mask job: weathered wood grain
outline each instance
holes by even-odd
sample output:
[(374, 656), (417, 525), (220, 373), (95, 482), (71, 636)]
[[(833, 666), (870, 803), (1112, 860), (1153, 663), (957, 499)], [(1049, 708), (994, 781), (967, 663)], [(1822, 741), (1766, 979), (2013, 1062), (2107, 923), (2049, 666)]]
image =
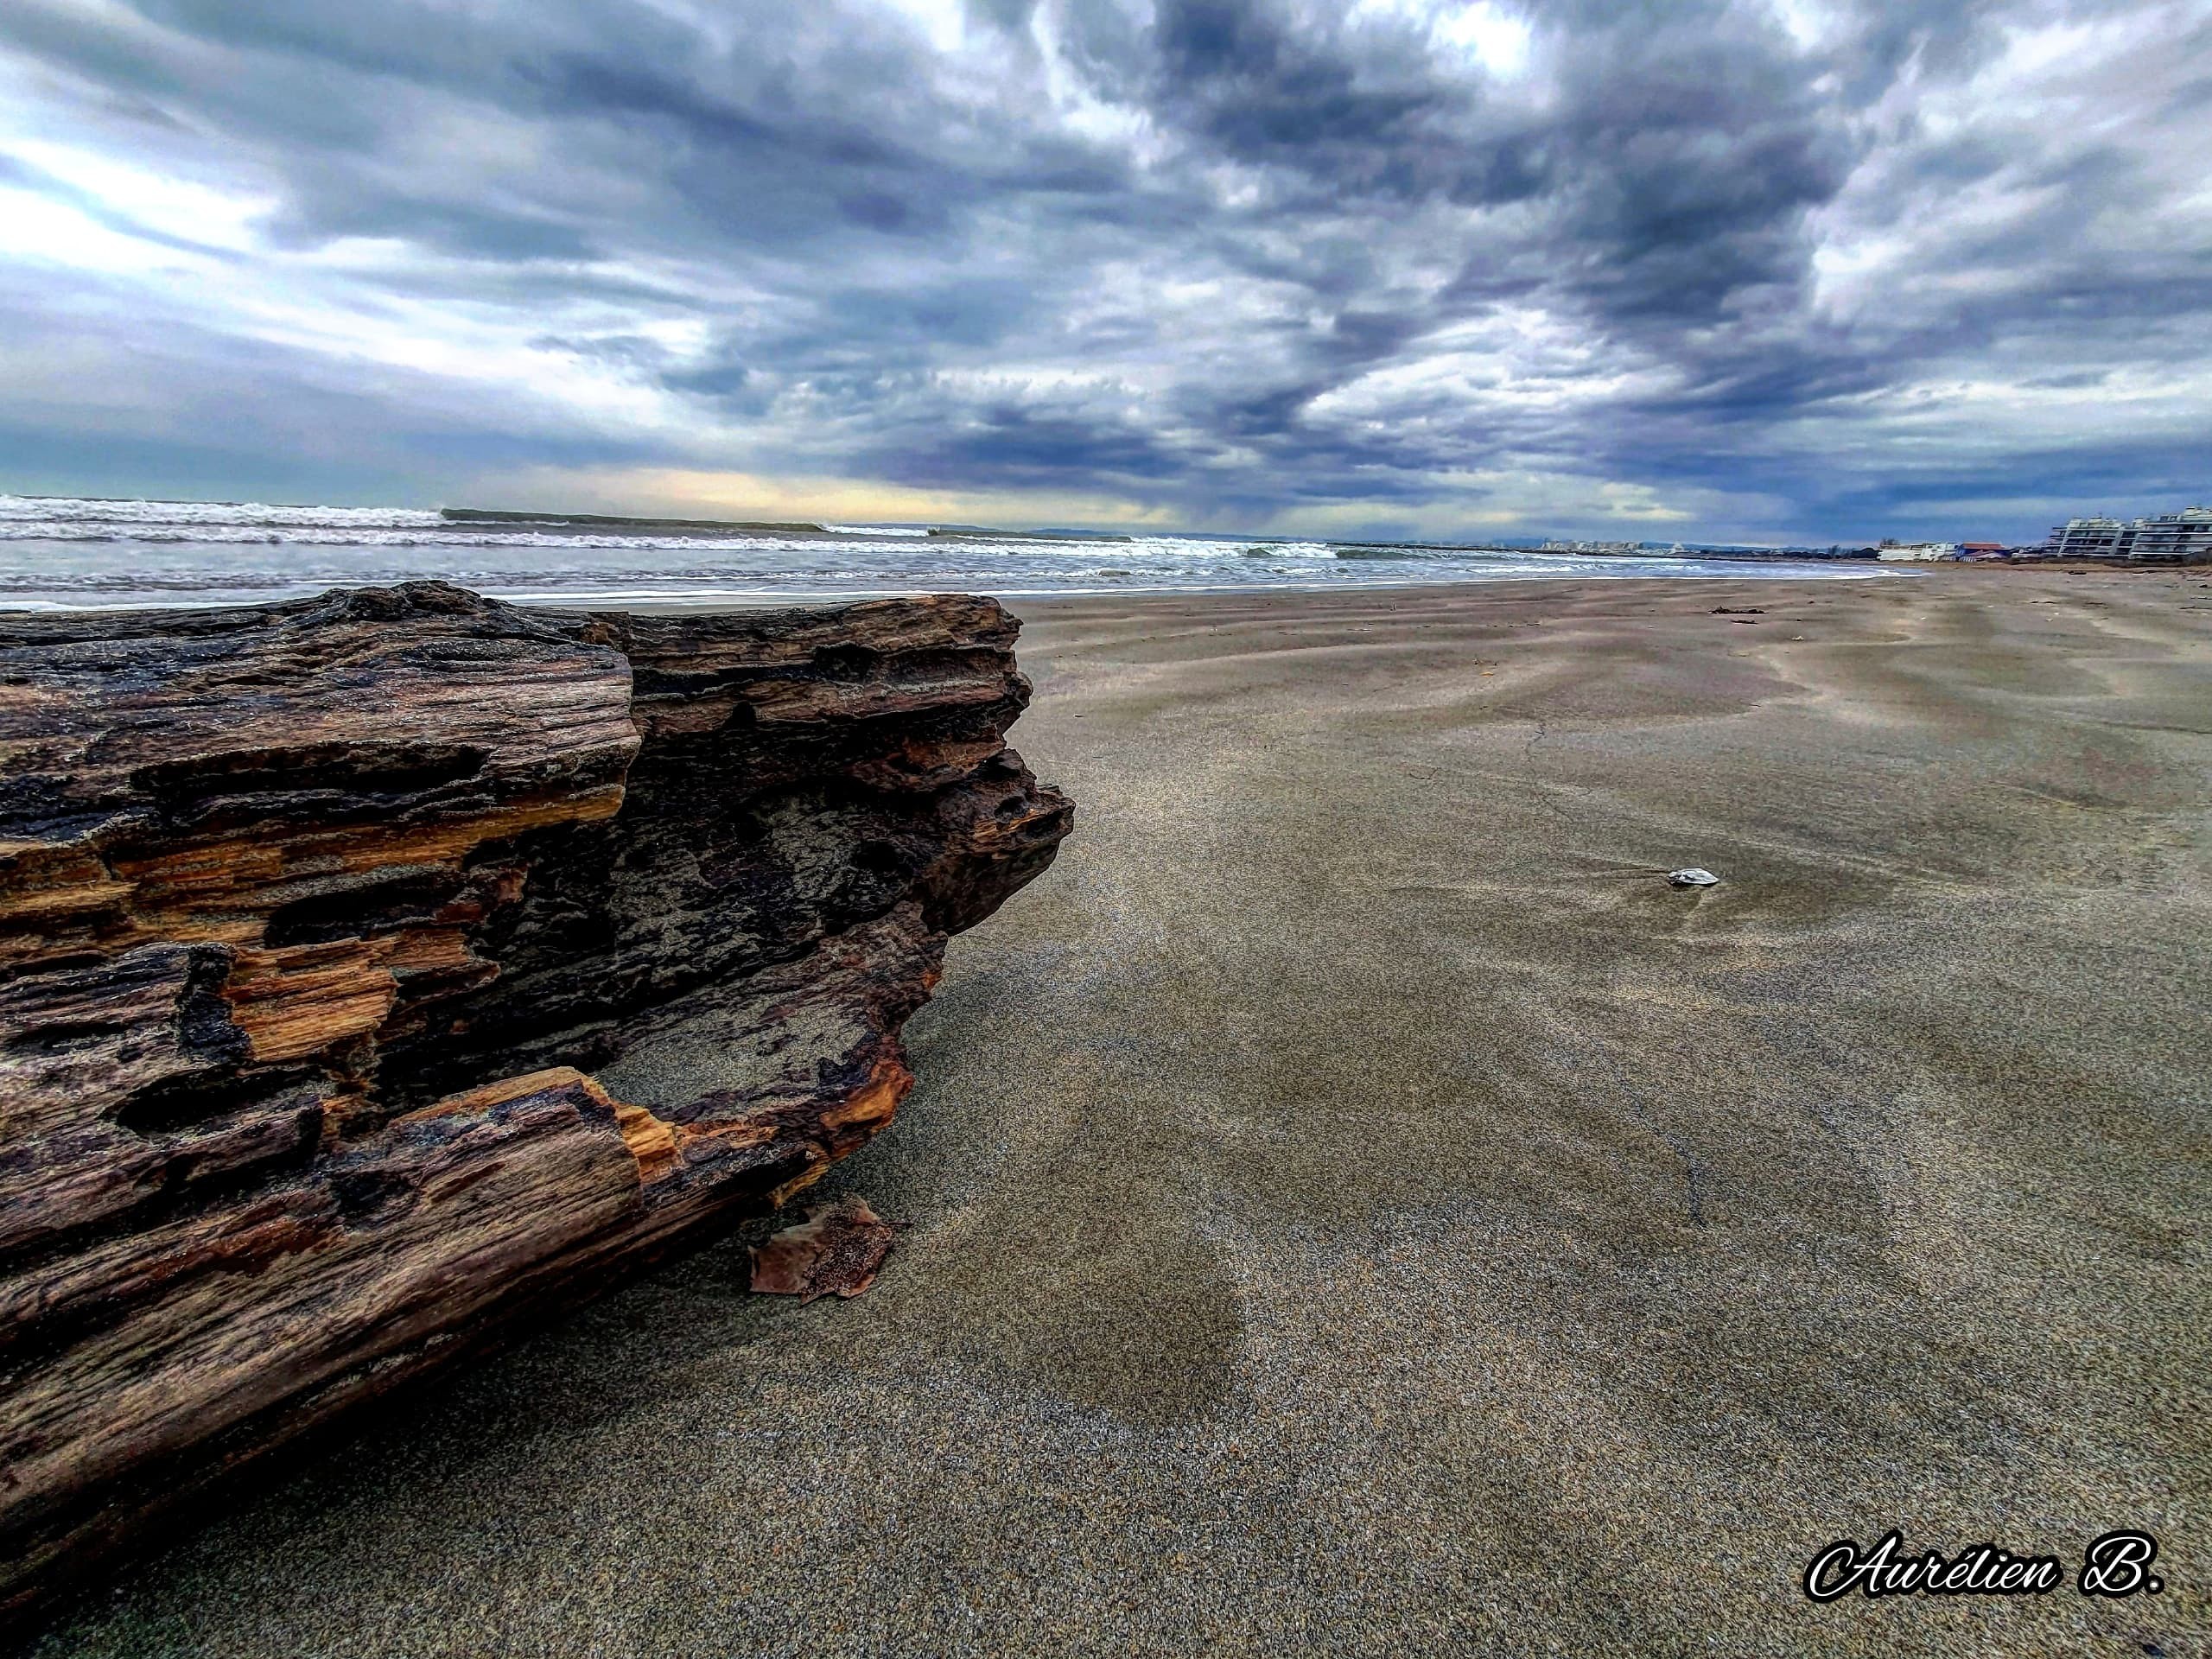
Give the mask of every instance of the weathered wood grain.
[(779, 1204), (886, 1124), (911, 1083), (898, 1031), (935, 982), (945, 934), (976, 922), (1050, 862), (1072, 813), (1002, 742), (1028, 695), (1011, 654), (1017, 625), (992, 601), (957, 597), (677, 620), (523, 612), (437, 583), (248, 609), (0, 621), (0, 1608), (24, 1609), (137, 1534), (158, 1509), (361, 1398), (478, 1345), (505, 1320), (585, 1294), (712, 1217)]

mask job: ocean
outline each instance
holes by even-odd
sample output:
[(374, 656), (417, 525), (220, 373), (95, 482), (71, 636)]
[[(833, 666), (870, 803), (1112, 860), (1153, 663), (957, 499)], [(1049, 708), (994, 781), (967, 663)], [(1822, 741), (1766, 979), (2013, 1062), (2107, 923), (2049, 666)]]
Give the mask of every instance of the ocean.
[(521, 604), (613, 607), (645, 601), (715, 603), (861, 598), (963, 590), (1007, 597), (1206, 590), (1306, 589), (1535, 578), (1866, 576), (1867, 565), (1731, 561), (1664, 556), (1595, 556), (1510, 549), (1140, 534), (1108, 536), (904, 525), (766, 525), (703, 521), (301, 505), (0, 496), (0, 609), (41, 610), (241, 604), (309, 594), (330, 588), (439, 578)]

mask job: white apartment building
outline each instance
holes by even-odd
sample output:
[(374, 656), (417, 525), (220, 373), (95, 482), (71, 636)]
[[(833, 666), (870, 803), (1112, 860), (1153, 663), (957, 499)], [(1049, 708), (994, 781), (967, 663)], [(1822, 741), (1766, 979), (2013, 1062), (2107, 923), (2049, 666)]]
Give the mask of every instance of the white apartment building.
[(2049, 556), (2062, 558), (2145, 560), (2166, 563), (2212, 562), (2212, 508), (2193, 506), (2175, 513), (2150, 516), (2126, 522), (2104, 517), (2078, 518), (2052, 530), (2048, 545)]

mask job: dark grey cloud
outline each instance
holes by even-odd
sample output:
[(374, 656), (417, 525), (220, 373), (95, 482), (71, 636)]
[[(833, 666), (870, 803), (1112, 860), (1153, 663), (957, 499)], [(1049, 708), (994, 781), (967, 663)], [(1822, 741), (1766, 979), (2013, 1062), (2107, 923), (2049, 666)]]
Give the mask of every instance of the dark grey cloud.
[[(276, 474), (326, 493), (436, 499), (511, 469), (621, 480), (622, 469), (862, 480), (1034, 506), (1080, 499), (1190, 520), (1446, 534), (1614, 526), (1650, 533), (2031, 532), (2074, 492), (2149, 505), (2197, 495), (2211, 409), (2212, 215), (2204, 200), (2212, 7), (2078, 0), (1897, 7), (1869, 0), (1689, 0), (1637, 4), (1287, 0), (512, 0), (505, 5), (330, 0), (14, 0), (0, 21), (0, 187), (42, 227), (1, 253), (0, 429), (38, 436), (0, 457), (0, 487), (168, 488), (198, 468), (215, 494)], [(209, 443), (211, 399), (238, 442)]]

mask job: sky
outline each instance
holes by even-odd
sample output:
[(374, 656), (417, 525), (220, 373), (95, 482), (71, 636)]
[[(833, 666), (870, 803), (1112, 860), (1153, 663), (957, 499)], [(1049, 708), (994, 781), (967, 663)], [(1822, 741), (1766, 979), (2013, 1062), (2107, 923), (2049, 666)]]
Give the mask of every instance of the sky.
[(0, 22), (0, 489), (22, 492), (1475, 539), (1531, 535), (1825, 542), (1891, 535), (2034, 539), (2071, 512), (2158, 511), (2212, 499), (2212, 3), (1564, 0), (5, 0)]

